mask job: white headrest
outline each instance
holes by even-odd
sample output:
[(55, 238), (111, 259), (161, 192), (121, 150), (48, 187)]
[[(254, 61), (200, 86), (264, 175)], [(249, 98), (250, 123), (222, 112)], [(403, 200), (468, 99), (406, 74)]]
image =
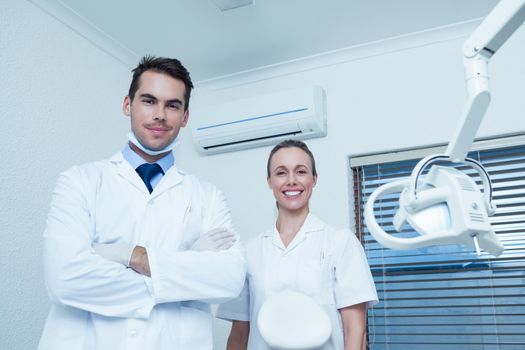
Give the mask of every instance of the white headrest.
[(331, 322), (328, 316), (318, 304), (311, 298), (301, 293), (290, 291), (285, 291), (268, 297), (262, 306), (258, 315), (257, 324), (262, 337), (272, 349), (287, 350), (302, 350), (315, 349), (320, 347), (330, 338), (332, 330)]

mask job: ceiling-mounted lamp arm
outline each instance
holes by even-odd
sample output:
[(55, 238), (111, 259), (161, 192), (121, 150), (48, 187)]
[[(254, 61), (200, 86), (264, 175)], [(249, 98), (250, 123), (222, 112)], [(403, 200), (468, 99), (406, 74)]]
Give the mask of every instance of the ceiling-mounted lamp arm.
[(454, 161), (459, 162), (464, 160), (478, 130), (490, 102), (489, 79), (487, 66), (489, 60), (525, 20), (525, 0), (502, 0), (489, 14), (467, 40), (463, 47), (464, 61), (468, 98), (454, 135), (445, 153)]
[[(488, 84), (488, 77), (486, 70), (487, 61), (483, 59), (478, 59), (476, 63), (476, 77), (468, 78), (467, 82), (468, 98), (457, 126), (445, 152), (445, 155), (449, 157), (455, 163), (461, 162), (465, 159), (489, 105), (491, 97)], [(482, 70), (482, 65), (486, 66)], [(483, 71), (486, 75), (481, 75)]]
[(463, 53), (465, 57), (473, 57), (478, 55), (482, 55), (489, 58), (500, 48), (525, 20), (525, 0), (501, 0), (487, 16), (466, 41), (463, 46)]

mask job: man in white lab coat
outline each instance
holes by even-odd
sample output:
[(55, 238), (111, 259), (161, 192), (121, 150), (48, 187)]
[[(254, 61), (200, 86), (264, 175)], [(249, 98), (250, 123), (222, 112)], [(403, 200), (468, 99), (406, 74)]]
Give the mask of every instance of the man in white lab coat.
[(245, 274), (245, 259), (232, 228), (230, 213), (222, 193), (217, 188), (177, 169), (172, 151), (181, 128), (186, 126), (189, 117), (188, 106), (192, 84), (187, 71), (177, 59), (145, 57), (134, 71), (132, 83), (123, 104), (123, 113), (130, 117), (131, 127), (128, 145), (110, 159), (73, 167), (60, 175), (55, 189), (44, 235), (44, 260), (46, 283), (52, 305), (38, 349), (94, 349), (98, 350), (137, 349), (212, 349), (212, 320), (209, 303), (218, 303), (237, 297), (243, 285)]

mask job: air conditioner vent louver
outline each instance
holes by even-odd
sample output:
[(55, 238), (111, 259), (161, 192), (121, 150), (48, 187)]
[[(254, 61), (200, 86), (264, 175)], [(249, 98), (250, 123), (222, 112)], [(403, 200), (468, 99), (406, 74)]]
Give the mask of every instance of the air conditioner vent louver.
[(284, 136), (289, 136), (289, 137), (297, 135), (301, 133), (301, 131), (296, 131), (298, 132), (292, 132), (275, 135), (262, 137), (253, 139), (249, 139), (245, 140), (232, 142), (228, 143), (205, 147), (207, 150), (219, 147), (223, 147), (227, 146), (252, 142), (262, 140), (267, 140), (271, 139), (280, 138)]

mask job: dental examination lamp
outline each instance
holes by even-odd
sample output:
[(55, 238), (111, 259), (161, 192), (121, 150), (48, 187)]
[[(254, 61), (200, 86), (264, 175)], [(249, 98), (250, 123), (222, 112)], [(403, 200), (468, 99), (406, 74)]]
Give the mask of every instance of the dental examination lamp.
[[(365, 221), (371, 233), (379, 243), (389, 248), (402, 250), (419, 248), (434, 245), (462, 244), (474, 247), (479, 255), (482, 249), (495, 256), (499, 256), (505, 249), (491, 227), (488, 217), (495, 213), (496, 208), (492, 201), (492, 185), (488, 174), (479, 162), (466, 156), (490, 102), (490, 93), (488, 83), (488, 61), (525, 20), (525, 0), (501, 0), (466, 41), (463, 47), (464, 61), (468, 98), (456, 131), (444, 154), (431, 155), (424, 158), (413, 169), (410, 179), (391, 182), (383, 185), (375, 190), (367, 201), (364, 213)], [(400, 192), (399, 207), (393, 219), (394, 227), (399, 233), (407, 221), (420, 235), (414, 237), (402, 238), (386, 233), (377, 222), (374, 212), (374, 205), (379, 197)], [(453, 167), (433, 164), (438, 161), (470, 166), (480, 175), (483, 186), (483, 193), (479, 190), (472, 178)], [(433, 165), (425, 176), (420, 175), (429, 165)]]

